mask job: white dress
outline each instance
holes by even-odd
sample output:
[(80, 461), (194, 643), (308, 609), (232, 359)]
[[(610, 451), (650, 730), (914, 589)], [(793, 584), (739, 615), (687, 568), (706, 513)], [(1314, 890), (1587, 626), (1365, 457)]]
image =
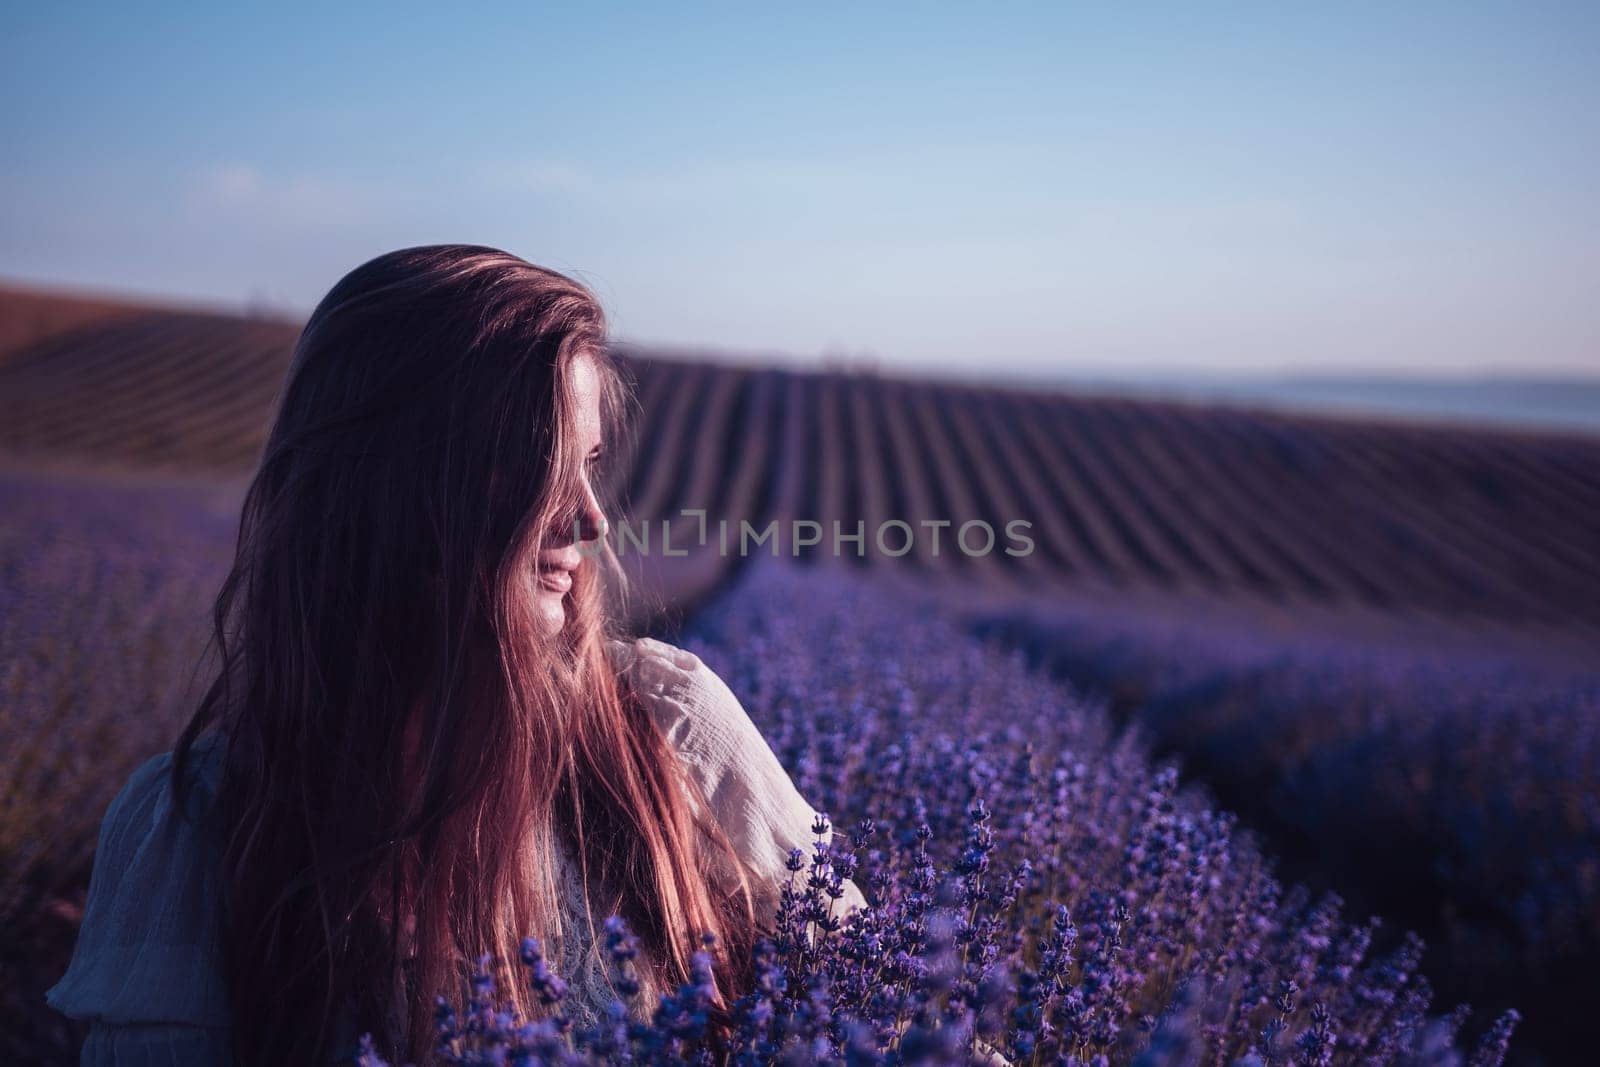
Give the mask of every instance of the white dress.
[[(218, 961), (217, 930), (212, 918), (215, 872), (188, 822), (164, 818), (172, 804), (168, 789), (171, 752), (155, 755), (138, 768), (111, 803), (102, 823), (83, 923), (69, 968), (45, 998), (54, 1009), (92, 1024), (80, 1057), (83, 1065), (224, 1064), (232, 1062), (228, 1047), (230, 1013)], [(649, 638), (610, 646), (620, 672), (626, 672), (689, 771), (697, 777), (717, 819), (743, 857), (767, 877), (773, 897), (788, 878), (785, 861), (791, 847), (811, 851), (815, 811), (799, 793), (785, 769), (725, 682), (692, 652)], [(571, 985), (569, 1012), (580, 1022), (601, 1011), (614, 995), (605, 974), (601, 946), (575, 940), (549, 963)], [(583, 890), (570, 857), (563, 870), (568, 930), (586, 930)], [(197, 748), (196, 812), (208, 801), (219, 765), (220, 748)], [(846, 880), (845, 908), (864, 905), (858, 886)], [(352, 1052), (356, 1035), (346, 1030), (337, 1043)]]

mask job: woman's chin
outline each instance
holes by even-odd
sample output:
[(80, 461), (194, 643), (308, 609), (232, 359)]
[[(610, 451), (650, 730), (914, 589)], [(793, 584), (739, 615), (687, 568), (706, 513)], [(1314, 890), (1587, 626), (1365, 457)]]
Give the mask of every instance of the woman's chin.
[(565, 597), (557, 594), (547, 594), (538, 597), (535, 606), (536, 618), (541, 630), (548, 636), (553, 636), (561, 631), (567, 623)]

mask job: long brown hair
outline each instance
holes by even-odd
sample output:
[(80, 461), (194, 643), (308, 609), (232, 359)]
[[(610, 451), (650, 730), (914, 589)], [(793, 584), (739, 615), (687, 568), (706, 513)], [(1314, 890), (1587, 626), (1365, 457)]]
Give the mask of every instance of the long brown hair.
[(535, 624), (527, 573), (556, 530), (570, 529), (586, 498), (571, 389), (574, 362), (592, 357), (601, 382), (602, 420), (614, 434), (630, 403), (596, 298), (577, 281), (490, 247), (442, 244), (389, 252), (349, 272), (319, 303), (299, 338), (263, 454), (243, 503), (236, 558), (213, 607), (213, 639), (220, 669), (175, 747), (173, 783), (183, 810), (191, 745), (213, 723), (226, 740), (215, 814), (235, 1049), (241, 1063), (314, 1063), (335, 1053), (334, 1018), (344, 1009), (392, 1056), (431, 1062), (434, 994), (459, 992), (480, 954), (493, 954), (499, 984), (527, 1019), (539, 1014), (517, 960), (521, 936), (563, 937), (557, 841), (568, 842), (587, 886), (591, 918), (620, 913), (640, 937), (645, 1004), (691, 978), (691, 955), (715, 934), (716, 1026), (749, 983), (750, 946), (758, 932), (751, 872), (710, 817), (705, 798), (608, 655), (620, 569), (604, 538), (575, 573), (564, 627), (553, 638)]

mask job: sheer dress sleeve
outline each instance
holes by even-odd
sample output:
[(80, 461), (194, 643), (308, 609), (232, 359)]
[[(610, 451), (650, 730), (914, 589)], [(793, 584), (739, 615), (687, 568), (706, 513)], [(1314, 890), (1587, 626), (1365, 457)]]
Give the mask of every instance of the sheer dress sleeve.
[[(141, 763), (111, 802), (101, 823), (84, 916), (68, 971), (46, 994), (46, 1002), (62, 1014), (90, 1023), (79, 1061), (84, 1065), (229, 1064), (229, 1012), (220, 973), (213, 910), (214, 870), (201, 853), (194, 826), (174, 816), (168, 784), (171, 753), (162, 753)], [(195, 811), (209, 795), (205, 783), (197, 783)]]
[[(625, 669), (688, 770), (702, 786), (715, 818), (743, 858), (758, 872), (764, 873), (769, 903), (774, 910), (781, 887), (789, 882), (788, 857), (791, 849), (800, 848), (808, 866), (816, 839), (812, 825), (820, 813), (802, 796), (780, 760), (724, 680), (692, 652), (659, 640), (644, 638), (625, 654)], [(843, 879), (844, 896), (834, 905), (836, 918), (866, 904), (859, 887), (851, 879)], [(832, 826), (820, 838), (825, 843), (832, 841)]]

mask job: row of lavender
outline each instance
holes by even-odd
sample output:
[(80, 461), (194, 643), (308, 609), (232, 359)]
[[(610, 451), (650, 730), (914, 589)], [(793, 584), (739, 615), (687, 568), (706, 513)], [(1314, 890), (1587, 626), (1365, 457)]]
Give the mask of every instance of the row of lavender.
[[(920, 532), (911, 545), (890, 526), (887, 544), (909, 549), (903, 557), (868, 548), (871, 564), (937, 575), (957, 572), (1015, 592), (1088, 583), (1206, 595), (1245, 593), (1293, 605), (1365, 605), (1400, 611), (1423, 607), (1458, 618), (1599, 624), (1600, 438), (1574, 433), (1494, 432), (987, 387), (863, 375), (743, 368), (716, 362), (680, 362), (619, 344), (625, 367), (638, 376), (638, 449), (615, 448), (637, 520), (656, 524), (688, 509), (761, 527), (773, 517), (876, 531), (888, 521), (906, 522)], [(255, 463), (300, 324), (293, 321), (149, 309), (51, 337), (0, 360), (0, 450), (137, 469), (245, 476)], [(975, 519), (1001, 531), (1011, 520), (1028, 520), (1035, 549), (1024, 555), (966, 556), (950, 542), (956, 528)], [(951, 522), (942, 551), (923, 522)]]
[[(736, 1062), (961, 1062), (989, 1049), (1016, 1063), (1497, 1063), (1517, 1016), (1478, 1020), (1474, 1052), (1461, 1052), (1466, 1007), (1436, 1015), (1429, 983), (1417, 970), (1422, 944), (1409, 935), (1390, 953), (1374, 951), (1377, 922), (1348, 923), (1337, 899), (1284, 888), (1231, 819), (1180, 788), (1174, 767), (1153, 765), (1135, 737), (1111, 731), (1106, 713), (922, 605), (897, 603), (866, 581), (772, 564), (752, 566), (733, 590), (700, 616), (683, 641), (729, 681), (805, 793), (837, 826), (834, 849), (792, 858), (797, 898), (787, 902), (757, 990), (737, 1007)], [(546, 968), (535, 951), (526, 959), (555, 1016), (535, 1024), (494, 1012), (492, 991), (480, 985), (461, 1011), (441, 1009), (442, 1041), (454, 1062), (477, 1063), (520, 1052), (534, 1062), (634, 1057), (643, 1062), (696, 1062), (705, 1023), (704, 981), (670, 999), (652, 1027), (629, 1023), (619, 1002), (610, 1025), (575, 1031), (564, 1026)], [(831, 874), (853, 876), (871, 903), (809, 945), (796, 926), (829, 915)], [(628, 965), (627, 932), (613, 927), (611, 942), (622, 978)]]
[(1595, 1002), (1600, 951), (1600, 672), (1591, 664), (1501, 641), (1423, 639), (1400, 630), (1337, 635), (1301, 626), (1287, 631), (1197, 610), (1189, 616), (1058, 605), (1041, 612), (998, 611), (975, 619), (975, 631), (1026, 653), (1032, 664), (1116, 701), (1149, 735), (1158, 753), (1176, 753), (1224, 804), (1265, 835), (1289, 874), (1338, 891), (1352, 904), (1424, 932), (1431, 946), (1423, 965), (1445, 994), (1483, 1005), (1517, 1003), (1527, 1014), (1523, 1037), (1556, 1056), (1575, 1057), (1586, 1041), (1581, 1009)]

